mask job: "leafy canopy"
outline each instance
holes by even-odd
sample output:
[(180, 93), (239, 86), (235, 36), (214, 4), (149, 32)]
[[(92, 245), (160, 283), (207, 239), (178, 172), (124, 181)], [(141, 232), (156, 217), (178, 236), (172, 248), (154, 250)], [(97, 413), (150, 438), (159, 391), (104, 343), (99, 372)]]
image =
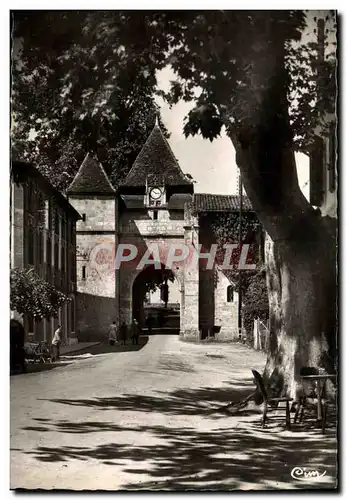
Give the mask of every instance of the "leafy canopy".
[(28, 315), (39, 319), (57, 316), (59, 310), (64, 303), (71, 300), (70, 298), (39, 277), (33, 269), (21, 269), (16, 268), (11, 269), (10, 280), (10, 306), (11, 310), (15, 310), (19, 313)]
[[(307, 132), (313, 129), (319, 118), (315, 104), (321, 99), (334, 111), (335, 99), (335, 51), (330, 51), (323, 65), (318, 65), (316, 36), (305, 41), (300, 40), (310, 14), (302, 11), (79, 11), (18, 11), (13, 14), (14, 60), (12, 75), (13, 129), (13, 150), (16, 155), (34, 161), (56, 186), (63, 189), (68, 185), (87, 151), (95, 152), (116, 185), (127, 173), (153, 126), (157, 110), (153, 99), (156, 92), (174, 104), (181, 99), (196, 102), (188, 117), (184, 129), (186, 135), (200, 133), (211, 140), (220, 134), (223, 125), (230, 136), (246, 124), (254, 125), (262, 116), (259, 107), (267, 87), (278, 74), (269, 54), (285, 55), (285, 68), (281, 82), (290, 105), (292, 131), (298, 148), (303, 147), (310, 139)], [(157, 71), (168, 65), (174, 70), (176, 78), (167, 94), (157, 89)], [(326, 95), (319, 95), (316, 76), (320, 66)]]
[[(68, 186), (87, 152), (95, 153), (116, 186), (126, 175), (154, 125), (158, 112), (154, 99), (155, 69), (152, 60), (163, 58), (162, 45), (154, 44), (147, 46), (141, 43), (141, 37), (150, 42), (150, 26), (153, 20), (138, 13), (69, 11), (14, 12), (14, 60), (12, 76), (13, 128), (12, 140), (13, 152), (15, 156), (33, 161), (55, 186), (63, 190)], [(167, 130), (160, 119), (162, 131), (168, 136)]]

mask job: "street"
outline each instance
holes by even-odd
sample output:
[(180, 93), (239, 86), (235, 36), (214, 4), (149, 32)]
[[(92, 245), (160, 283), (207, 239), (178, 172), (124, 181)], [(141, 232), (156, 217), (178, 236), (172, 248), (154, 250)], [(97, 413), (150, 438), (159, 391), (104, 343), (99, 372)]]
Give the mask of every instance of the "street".
[[(331, 431), (324, 436), (314, 433), (286, 431), (279, 425), (265, 429), (260, 428), (261, 411), (258, 406), (239, 411), (237, 415), (210, 411), (249, 395), (253, 387), (251, 368), (262, 371), (265, 363), (264, 354), (239, 344), (190, 344), (181, 342), (177, 336), (156, 335), (140, 338), (140, 346), (114, 352), (107, 347), (94, 349), (94, 355), (71, 356), (71, 363), (50, 370), (11, 377), (11, 488), (97, 490), (197, 490), (303, 488), (332, 487), (335, 483), (336, 439)], [(291, 475), (291, 469), (306, 466), (325, 472), (320, 481), (297, 481)]]

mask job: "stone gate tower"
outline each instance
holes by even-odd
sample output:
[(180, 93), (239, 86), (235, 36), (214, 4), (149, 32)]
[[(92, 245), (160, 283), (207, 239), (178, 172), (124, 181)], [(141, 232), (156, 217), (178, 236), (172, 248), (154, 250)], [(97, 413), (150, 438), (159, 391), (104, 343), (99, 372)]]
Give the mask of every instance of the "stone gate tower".
[[(143, 278), (144, 269), (139, 266), (141, 258), (154, 246), (159, 252), (152, 255), (153, 263), (150, 267), (159, 269), (165, 267), (171, 254), (173, 263), (169, 266), (180, 290), (180, 337), (185, 340), (198, 341), (205, 331), (214, 332), (216, 340), (231, 340), (238, 337), (238, 321), (237, 314), (238, 298), (233, 286), (220, 270), (203, 271), (198, 259), (181, 261), (172, 255), (172, 248), (184, 247), (197, 250), (205, 234), (199, 223), (199, 209), (206, 214), (210, 211), (234, 211), (238, 208), (233, 196), (194, 194), (193, 183), (182, 171), (158, 124), (153, 129), (127, 176), (117, 190), (112, 186), (102, 166), (88, 154), (68, 190), (69, 201), (82, 216), (82, 221), (77, 222), (77, 286), (76, 329), (80, 339), (101, 339), (106, 337), (110, 323), (114, 321), (118, 324), (124, 321), (129, 324), (137, 313), (138, 284)], [(120, 249), (126, 247), (136, 248), (136, 258), (118, 267), (116, 263)]]
[[(198, 244), (197, 223), (188, 214), (188, 203), (192, 201), (193, 189), (193, 183), (183, 173), (169, 145), (157, 124), (156, 124), (126, 178), (119, 188), (119, 209), (118, 213), (119, 243), (132, 244), (143, 254), (143, 250), (150, 248), (154, 245), (159, 249), (161, 264), (165, 265), (171, 247), (194, 242)], [(198, 263), (187, 270), (182, 262), (176, 262), (171, 268), (178, 282), (181, 294), (180, 313), (180, 333), (183, 338), (197, 341), (199, 333), (199, 272)], [(119, 271), (120, 298), (119, 305), (121, 319), (129, 323), (133, 312), (134, 288), (135, 280), (141, 271), (130, 265), (129, 267)]]
[(82, 216), (82, 220), (78, 221), (76, 227), (76, 266), (77, 280), (76, 325), (77, 335), (85, 340), (106, 336), (111, 321), (117, 321), (119, 311), (116, 301), (117, 287), (114, 269), (114, 254), (117, 243), (117, 232), (116, 228), (117, 212), (117, 201), (116, 192), (109, 180), (101, 164), (88, 154), (68, 190), (68, 196), (71, 204)]

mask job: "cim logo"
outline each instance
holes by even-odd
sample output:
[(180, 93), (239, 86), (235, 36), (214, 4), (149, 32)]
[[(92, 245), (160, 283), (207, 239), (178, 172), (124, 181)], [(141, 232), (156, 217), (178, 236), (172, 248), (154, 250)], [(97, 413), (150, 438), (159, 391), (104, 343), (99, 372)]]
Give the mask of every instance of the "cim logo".
[(319, 480), (326, 475), (326, 471), (320, 473), (319, 470), (313, 468), (301, 467), (294, 467), (291, 472), (291, 477), (300, 481), (315, 481)]

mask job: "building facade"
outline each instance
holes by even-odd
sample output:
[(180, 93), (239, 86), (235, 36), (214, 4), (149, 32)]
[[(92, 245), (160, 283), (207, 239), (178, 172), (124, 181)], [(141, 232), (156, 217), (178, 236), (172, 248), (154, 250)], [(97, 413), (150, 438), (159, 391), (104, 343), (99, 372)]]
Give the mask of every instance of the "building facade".
[[(239, 211), (238, 196), (228, 196), (205, 194), (194, 194), (193, 182), (184, 175), (157, 123), (126, 178), (116, 191), (112, 186), (102, 166), (88, 154), (68, 190), (68, 200), (82, 217), (76, 225), (77, 265), (77, 287), (78, 293), (76, 309), (78, 337), (82, 340), (106, 338), (111, 322), (130, 324), (134, 316), (144, 325), (143, 304), (147, 296), (143, 291), (143, 284), (151, 277), (151, 273), (163, 272), (169, 260), (178, 255), (172, 255), (173, 248), (186, 247), (198, 249), (203, 237), (199, 213)], [(206, 271), (199, 260), (192, 259), (189, 266), (178, 258), (168, 266), (178, 289), (180, 310), (179, 332), (182, 339), (196, 341), (211, 333), (219, 341), (229, 341), (239, 338), (238, 319), (238, 295), (234, 286), (219, 267)], [(153, 262), (141, 267), (142, 258), (150, 255)], [(252, 210), (248, 200), (244, 199), (244, 210)]]
[(334, 115), (325, 114), (325, 125), (318, 127), (315, 131), (315, 141), (309, 153), (310, 161), (310, 203), (320, 209), (322, 216), (328, 216), (333, 218), (337, 218), (337, 187), (338, 183), (337, 156), (337, 140), (336, 119)]
[(41, 278), (72, 299), (65, 303), (59, 311), (57, 318), (37, 320), (25, 314), (20, 316), (16, 311), (11, 312), (12, 316), (23, 321), (25, 331), (37, 341), (50, 341), (58, 324), (63, 325), (63, 342), (74, 342), (76, 327), (76, 221), (81, 217), (63, 195), (59, 192), (30, 164), (19, 162), (13, 162), (11, 168), (11, 268), (28, 269), (32, 268)]

